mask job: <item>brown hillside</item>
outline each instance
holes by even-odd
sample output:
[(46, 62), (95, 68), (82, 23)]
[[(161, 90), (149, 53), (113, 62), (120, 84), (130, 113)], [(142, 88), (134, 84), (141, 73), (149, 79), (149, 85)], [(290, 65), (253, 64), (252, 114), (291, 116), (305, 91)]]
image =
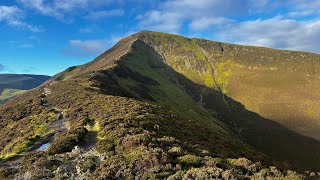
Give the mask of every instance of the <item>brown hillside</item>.
[[(304, 71), (300, 67), (302, 63), (318, 67), (317, 60), (318, 55), (300, 52), (279, 51), (271, 49), (233, 45), (153, 32), (141, 32), (123, 39), (113, 47), (92, 61), (84, 65), (70, 68), (56, 75), (40, 87), (21, 95), (0, 107), (0, 155), (2, 159), (0, 171), (0, 178), (17, 179), (33, 178), (62, 179), (76, 178), (81, 179), (193, 179), (197, 178), (208, 179), (256, 179), (273, 178), (296, 179), (317, 178), (316, 174), (307, 173), (303, 175), (286, 169), (294, 169), (302, 173), (306, 170), (318, 170), (320, 142), (295, 129), (297, 120), (285, 121), (278, 119), (284, 110), (278, 109), (273, 112), (274, 118), (269, 117), (254, 108), (256, 101), (267, 104), (263, 108), (268, 109), (269, 102), (278, 102), (267, 97), (264, 101), (259, 95), (269, 93), (270, 89), (266, 90), (255, 84), (251, 89), (260, 89), (259, 94), (251, 93), (249, 83), (244, 83), (251, 78), (270, 88), (287, 88), (291, 83), (284, 86), (276, 82), (282, 78), (275, 73), (270, 80), (266, 77), (280, 69), (289, 74), (294, 75), (287, 68), (287, 63), (297, 68), (297, 74), (293, 79), (306, 83), (299, 78)], [(304, 58), (304, 63), (299, 61), (299, 57)], [(314, 121), (303, 119), (308, 124)], [(268, 167), (273, 164), (279, 167)], [(291, 117), (298, 118), (293, 113)]]

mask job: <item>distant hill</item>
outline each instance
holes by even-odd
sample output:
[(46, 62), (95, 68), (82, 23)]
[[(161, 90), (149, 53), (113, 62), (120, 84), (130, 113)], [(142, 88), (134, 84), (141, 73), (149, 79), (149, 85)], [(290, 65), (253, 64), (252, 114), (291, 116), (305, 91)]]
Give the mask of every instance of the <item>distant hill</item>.
[(50, 76), (40, 75), (19, 74), (0, 74), (0, 93), (5, 89), (15, 89), (28, 90), (38, 86), (50, 78)]
[(23, 93), (27, 91), (28, 90), (24, 90), (10, 89), (4, 89), (0, 95), (0, 104), (2, 104), (18, 95)]
[(12, 98), (16, 95), (20, 94), (26, 90), (29, 90), (36, 87), (40, 85), (50, 78), (50, 76), (40, 75), (17, 74), (16, 74), (0, 74), (0, 104), (1, 104), (8, 100)]
[(306, 179), (319, 179), (318, 174), (311, 171), (319, 171), (320, 153), (320, 142), (319, 109), (320, 55), (303, 52), (285, 51), (259, 47), (244, 46), (199, 39), (191, 39), (176, 35), (145, 31), (124, 38), (111, 48), (92, 61), (83, 65), (69, 68), (53, 77), (42, 86), (29, 91), (0, 106), (0, 179), (21, 179), (25, 178), (44, 179), (229, 179)]

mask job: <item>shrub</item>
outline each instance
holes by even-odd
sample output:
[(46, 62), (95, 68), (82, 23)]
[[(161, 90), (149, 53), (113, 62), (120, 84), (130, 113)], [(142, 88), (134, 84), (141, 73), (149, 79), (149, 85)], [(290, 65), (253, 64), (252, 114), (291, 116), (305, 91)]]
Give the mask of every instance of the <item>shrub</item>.
[(58, 136), (60, 137), (56, 138), (55, 139), (49, 147), (48, 149), (48, 153), (51, 155), (71, 151), (73, 147), (79, 143), (84, 137), (87, 132), (87, 131), (84, 127), (80, 127), (73, 131), (64, 133)]
[(96, 148), (99, 153), (109, 153), (114, 151), (115, 145), (111, 141), (103, 139), (100, 139), (96, 144)]
[(233, 165), (242, 167), (248, 169), (249, 167), (249, 166), (253, 164), (252, 161), (249, 160), (245, 158), (241, 158), (237, 159), (228, 159), (228, 162)]
[(9, 179), (9, 177), (11, 174), (11, 172), (9, 170), (2, 167), (0, 169), (0, 179)]
[(202, 163), (202, 158), (198, 156), (188, 154), (177, 158), (177, 162), (185, 166), (194, 166), (192, 167), (200, 166)]
[(169, 151), (170, 155), (173, 155), (171, 156), (176, 157), (181, 156), (182, 152), (182, 148), (177, 146), (172, 147), (171, 149), (169, 149), (168, 153)]

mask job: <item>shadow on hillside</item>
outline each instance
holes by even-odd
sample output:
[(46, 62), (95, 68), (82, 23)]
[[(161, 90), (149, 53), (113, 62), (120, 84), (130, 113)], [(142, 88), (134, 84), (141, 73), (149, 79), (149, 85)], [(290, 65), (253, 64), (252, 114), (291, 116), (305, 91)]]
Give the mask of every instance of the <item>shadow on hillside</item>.
[(282, 125), (269, 119), (263, 118), (258, 114), (248, 110), (240, 103), (227, 96), (225, 100), (229, 103), (230, 111), (227, 107), (224, 102), (220, 93), (210, 88), (197, 84), (180, 74), (176, 73), (180, 84), (186, 89), (188, 93), (196, 102), (200, 102), (200, 93), (203, 96), (202, 105), (214, 116), (228, 125), (233, 133), (238, 135), (247, 143), (258, 150), (266, 154), (270, 157), (275, 160), (277, 165), (283, 168), (297, 169), (302, 170), (320, 170), (320, 142), (312, 138), (304, 136), (286, 128)]
[[(269, 119), (264, 118), (257, 114), (248, 110), (240, 103), (228, 97), (225, 98), (229, 105), (230, 109), (228, 109), (219, 92), (205, 86), (195, 83), (181, 74), (177, 72), (167, 65), (162, 65), (164, 66), (155, 68), (165, 68), (172, 76), (172, 82), (176, 84), (191, 96), (196, 103), (200, 103), (213, 116), (227, 124), (232, 132), (240, 137), (243, 141), (272, 158), (279, 167), (301, 170), (320, 170), (320, 142), (314, 139), (302, 135), (290, 130), (283, 126)], [(144, 76), (138, 72), (134, 72), (123, 63), (120, 68), (111, 69), (98, 72), (93, 78), (99, 85), (105, 94), (123, 96), (136, 98), (142, 100), (154, 101), (148, 93), (148, 86), (159, 86), (159, 83), (149, 77)], [(120, 86), (115, 75), (122, 78), (128, 78), (140, 85), (138, 88), (133, 90), (139, 97), (130, 93)], [(152, 49), (149, 49), (150, 57), (156, 60), (162, 56)]]

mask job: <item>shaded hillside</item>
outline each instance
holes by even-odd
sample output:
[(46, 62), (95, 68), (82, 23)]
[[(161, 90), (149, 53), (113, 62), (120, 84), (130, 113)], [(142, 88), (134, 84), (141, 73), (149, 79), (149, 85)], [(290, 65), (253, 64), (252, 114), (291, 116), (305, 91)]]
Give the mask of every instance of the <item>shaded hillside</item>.
[[(130, 178), (145, 179), (208, 179), (221, 178), (225, 179), (272, 178), (300, 179), (317, 178), (317, 174), (313, 173), (304, 175), (270, 166), (275, 164), (281, 168), (296, 168), (301, 171), (305, 169), (318, 170), (314, 163), (319, 156), (316, 150), (320, 148), (320, 142), (301, 135), (246, 109), (242, 104), (223, 94), (227, 92), (228, 83), (224, 83), (229, 71), (218, 65), (220, 78), (211, 77), (212, 72), (207, 58), (193, 41), (182, 37), (152, 32), (142, 32), (123, 39), (112, 48), (91, 62), (77, 67), (72, 67), (50, 79), (46, 84), (22, 95), (0, 107), (0, 155), (2, 159), (0, 174), (2, 178), (16, 179), (31, 178), (55, 178), (126, 179)], [(297, 148), (300, 143), (311, 149), (301, 149), (287, 155), (287, 148)], [(271, 130), (271, 138), (278, 137), (277, 141), (268, 141), (262, 128)], [(269, 149), (250, 139), (251, 135), (267, 144)], [(293, 137), (297, 142), (287, 142), (287, 140), (283, 137)], [(303, 160), (299, 154), (303, 150), (308, 154)], [(272, 153), (276, 146), (280, 155)]]
[[(114, 81), (139, 99), (170, 107), (178, 112), (192, 116), (192, 111), (197, 109), (195, 105), (188, 103), (187, 97), (197, 104), (205, 108), (206, 113), (221, 120), (225, 120), (233, 132), (241, 136), (244, 141), (275, 159), (280, 160), (283, 167), (318, 168), (320, 157), (318, 153), (320, 132), (319, 108), (319, 77), (320, 55), (305, 52), (285, 51), (259, 47), (242, 46), (198, 39), (189, 39), (181, 36), (145, 31), (123, 39), (117, 45), (86, 65), (81, 66), (81, 71), (73, 73), (71, 77), (93, 76), (97, 71), (115, 67), (118, 59), (128, 59), (125, 63), (120, 62), (122, 71), (126, 72), (132, 70), (150, 78), (146, 79), (127, 73), (121, 73)], [(140, 46), (140, 51), (150, 48), (154, 51), (148, 56), (148, 52), (141, 52), (137, 55), (123, 55), (129, 50), (123, 50), (134, 42), (134, 52), (138, 52)], [(180, 74), (195, 83), (205, 87), (200, 89), (196, 86), (178, 79), (176, 74)], [(169, 85), (173, 82), (179, 86), (188, 96), (181, 95), (180, 91)], [(160, 88), (154, 88), (153, 79), (161, 84)], [(259, 115), (250, 115), (250, 113), (239, 113), (243, 111), (256, 113)], [(162, 73), (158, 71), (164, 68), (168, 72)], [(227, 101), (228, 97), (233, 98), (229, 105)], [(159, 59), (161, 63), (155, 64), (155, 59)], [(215, 96), (207, 92), (216, 91)], [(195, 117), (204, 112), (197, 111)], [(239, 103), (243, 104), (242, 108), (237, 108)], [(109, 75), (102, 79), (109, 79)]]
[[(149, 48), (143, 41), (138, 40), (133, 43), (133, 53), (130, 53), (122, 58), (124, 62), (118, 62), (122, 65), (117, 67), (110, 73), (101, 79), (108, 79), (108, 82), (101, 82), (110, 86), (110, 79), (113, 79), (119, 83), (121, 87), (131, 93), (134, 97), (167, 107), (185, 116), (190, 117), (201, 120), (206, 120), (206, 117), (214, 117), (221, 120), (229, 126), (233, 132), (239, 135), (252, 146), (272, 157), (274, 159), (280, 161), (280, 166), (288, 168), (303, 168), (307, 169), (312, 168), (317, 169), (320, 161), (320, 157), (317, 150), (320, 149), (320, 142), (311, 138), (307, 137), (291, 130), (287, 127), (266, 118), (262, 117), (258, 114), (249, 111), (241, 104), (227, 97), (222, 98), (219, 90), (214, 90), (202, 85), (195, 83), (165, 64), (161, 56), (155, 51)], [(109, 89), (107, 86), (102, 89)], [(206, 112), (200, 109), (205, 108)], [(210, 139), (204, 141), (210, 141)]]
[(38, 75), (15, 74), (0, 74), (0, 104), (2, 104), (7, 101), (13, 98), (17, 95), (24, 93), (25, 91), (36, 87), (40, 85), (50, 78), (50, 76)]
[[(320, 67), (320, 55), (305, 52), (283, 51), (258, 47), (242, 46), (197, 39), (188, 39), (183, 37), (150, 32), (143, 35), (143, 39), (164, 56), (166, 62), (178, 72), (197, 83), (217, 89), (222, 88), (227, 95), (245, 105), (249, 110), (257, 113), (264, 117), (278, 122), (292, 130), (304, 135), (320, 140), (320, 118), (319, 106), (320, 92), (318, 86), (320, 83), (320, 73), (318, 70)], [(212, 68), (214, 69), (216, 82), (212, 82)]]
[[(320, 147), (313, 144), (318, 144), (320, 135), (319, 92), (318, 86), (320, 82), (318, 69), (320, 68), (320, 55), (305, 52), (285, 51), (256, 47), (242, 46), (210, 41), (198, 39), (190, 39), (179, 36), (152, 32), (147, 32), (140, 35), (141, 39), (148, 44), (162, 55), (166, 63), (176, 71), (184, 75), (189, 79), (204, 86), (213, 88), (244, 105), (248, 110), (256, 113), (264, 118), (259, 118), (245, 115), (242, 113), (224, 113), (228, 120), (242, 136), (244, 140), (254, 147), (277, 159), (283, 159), (284, 163), (293, 162), (298, 166), (311, 167), (319, 168), (320, 157), (316, 150)], [(295, 138), (289, 131), (294, 132), (304, 138)], [(229, 110), (238, 112), (239, 110), (231, 108), (232, 104), (229, 104)], [(212, 108), (216, 109), (215, 102), (211, 101)], [(199, 96), (203, 96), (201, 92)]]
[(5, 89), (13, 89), (28, 90), (38, 86), (50, 78), (50, 76), (38, 75), (17, 74), (0, 74), (0, 93)]

